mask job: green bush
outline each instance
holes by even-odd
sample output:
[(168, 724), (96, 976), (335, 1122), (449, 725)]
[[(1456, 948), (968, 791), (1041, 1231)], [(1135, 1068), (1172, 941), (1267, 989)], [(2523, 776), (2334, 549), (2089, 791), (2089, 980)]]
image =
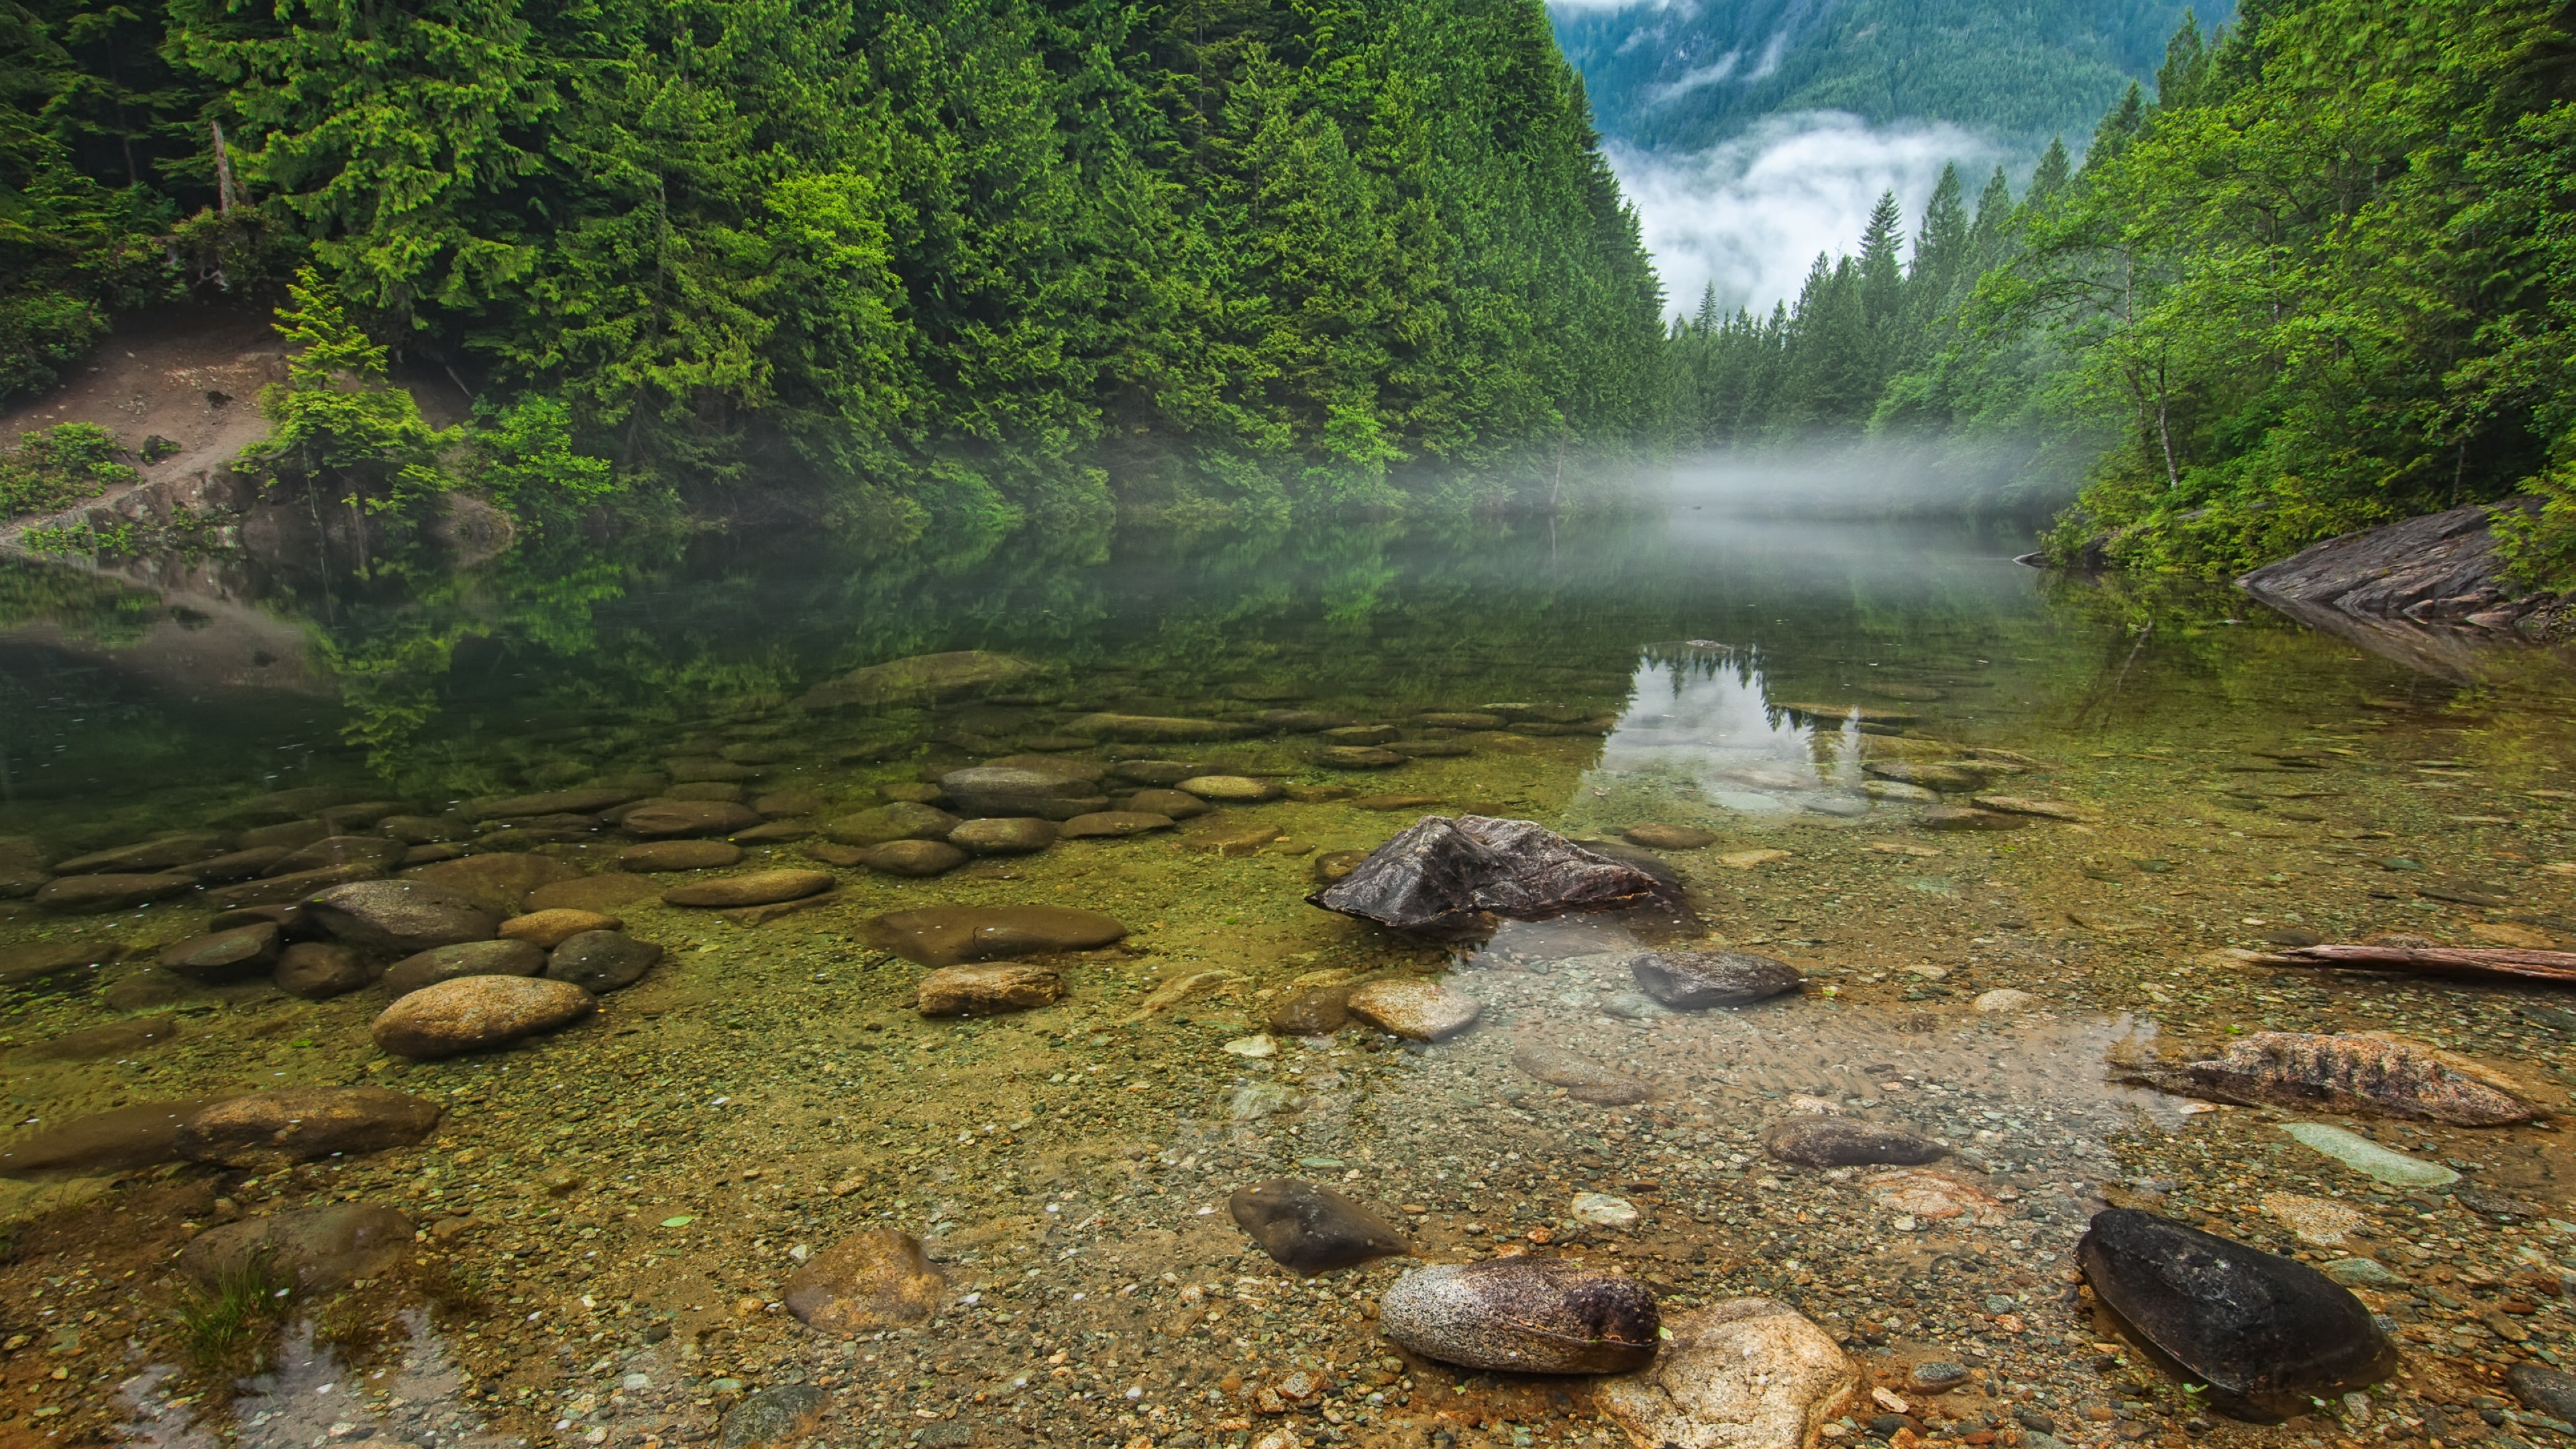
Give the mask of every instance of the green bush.
[(2557, 593), (2576, 593), (2576, 461), (2561, 465), (2529, 480), (2526, 490), (2543, 498), (2537, 513), (2509, 508), (2497, 514), (2492, 528), (2509, 578), (2527, 587)]
[(137, 470), (118, 460), (122, 451), (113, 435), (92, 423), (69, 422), (22, 434), (18, 448), (0, 456), (0, 513), (11, 517), (54, 511), (138, 480)]

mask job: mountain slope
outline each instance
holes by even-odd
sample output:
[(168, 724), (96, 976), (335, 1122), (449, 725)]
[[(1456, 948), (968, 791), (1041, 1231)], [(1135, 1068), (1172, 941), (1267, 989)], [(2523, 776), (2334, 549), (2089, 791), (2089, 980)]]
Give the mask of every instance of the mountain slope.
[[(1585, 80), (1600, 129), (1614, 141), (1649, 149), (1695, 150), (1736, 137), (1768, 114), (1840, 110), (1873, 122), (1947, 121), (1990, 134), (2014, 152), (2037, 152), (2053, 134), (2084, 137), (2133, 80), (2149, 78), (2189, 7), (2180, 0), (1713, 0), (1700, 4), (1602, 6), (1561, 0), (1550, 10), (1560, 43)], [(2233, 4), (2200, 6), (2203, 27), (2225, 20)]]

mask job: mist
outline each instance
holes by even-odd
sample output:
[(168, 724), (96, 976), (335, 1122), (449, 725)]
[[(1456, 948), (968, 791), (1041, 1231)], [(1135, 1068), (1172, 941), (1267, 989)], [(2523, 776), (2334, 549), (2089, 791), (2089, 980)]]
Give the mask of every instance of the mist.
[(1641, 470), (1605, 466), (1604, 475), (1628, 477), (1618, 490), (1668, 508), (1747, 518), (1841, 520), (1977, 517), (2038, 527), (2071, 499), (2092, 453), (2085, 439), (2011, 435), (1980, 436), (1875, 435), (1771, 442), (1690, 452)]
[(1945, 164), (1958, 163), (1971, 201), (2005, 148), (1973, 131), (1943, 123), (1898, 123), (1877, 127), (1844, 112), (1807, 112), (1770, 117), (1746, 135), (1692, 155), (1643, 151), (1611, 143), (1604, 150), (1640, 218), (1643, 236), (1662, 278), (1670, 311), (1695, 312), (1706, 284), (1714, 282), (1723, 307), (1768, 311), (1775, 302), (1794, 299), (1816, 255), (1855, 252), (1871, 208), (1882, 193), (1893, 189), (1903, 207), (1909, 240)]

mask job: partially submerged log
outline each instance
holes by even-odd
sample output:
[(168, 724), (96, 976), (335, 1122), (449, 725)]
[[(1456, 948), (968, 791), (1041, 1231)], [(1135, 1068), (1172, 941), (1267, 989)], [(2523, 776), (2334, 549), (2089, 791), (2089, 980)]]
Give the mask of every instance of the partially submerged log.
[(2351, 944), (2295, 948), (2258, 957), (2255, 964), (2289, 967), (2401, 970), (2484, 979), (2525, 979), (2576, 985), (2576, 953), (2516, 948), (2407, 947)]

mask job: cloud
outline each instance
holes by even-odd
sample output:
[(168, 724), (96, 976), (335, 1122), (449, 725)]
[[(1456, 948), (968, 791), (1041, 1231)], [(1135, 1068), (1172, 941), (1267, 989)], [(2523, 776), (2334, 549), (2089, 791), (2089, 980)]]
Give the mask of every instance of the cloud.
[(1600, 13), (1628, 9), (1662, 9), (1675, 8), (1682, 0), (1546, 0), (1547, 8), (1553, 12), (1570, 13)]
[(1767, 311), (1775, 301), (1793, 300), (1815, 256), (1853, 252), (1878, 195), (1892, 189), (1904, 207), (1909, 237), (1946, 163), (1959, 163), (1971, 198), (2003, 149), (1979, 134), (1947, 124), (1902, 123), (1878, 128), (1843, 112), (1808, 112), (1770, 117), (1745, 136), (1691, 156), (1642, 151), (1612, 143), (1605, 151), (1635, 209), (1673, 310), (1695, 311), (1705, 285), (1714, 280), (1722, 305)]

